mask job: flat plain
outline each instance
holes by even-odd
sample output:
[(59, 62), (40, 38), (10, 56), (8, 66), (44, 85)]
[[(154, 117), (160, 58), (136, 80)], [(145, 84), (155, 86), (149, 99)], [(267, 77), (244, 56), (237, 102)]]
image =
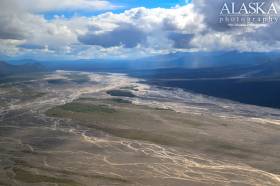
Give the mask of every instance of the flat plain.
[[(89, 73), (57, 71), (34, 77), (29, 80), (1, 84), (0, 89), (1, 102), (0, 121), (0, 185), (24, 186), (41, 185), (79, 186), (90, 185), (161, 185), (191, 185), (198, 186), (213, 185), (217, 186), (232, 185), (268, 185), (275, 186), (280, 184), (280, 135), (280, 123), (277, 119), (280, 115), (278, 110), (239, 104), (220, 100), (211, 101), (212, 98), (186, 93), (178, 90), (160, 89), (140, 83), (138, 79), (134, 79), (120, 74), (93, 74)], [(186, 96), (190, 97), (189, 101)]]

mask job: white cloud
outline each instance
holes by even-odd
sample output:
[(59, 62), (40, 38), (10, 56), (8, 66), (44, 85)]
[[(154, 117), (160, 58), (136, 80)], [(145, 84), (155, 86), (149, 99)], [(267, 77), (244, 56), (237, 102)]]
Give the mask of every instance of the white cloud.
[(101, 9), (112, 8), (116, 7), (107, 1), (87, 0), (62, 0), (58, 3), (53, 0), (2, 0), (0, 10), (0, 54), (7, 55), (27, 55), (42, 56), (58, 58), (89, 58), (112, 57), (136, 57), (167, 53), (176, 51), (223, 50), (262, 51), (279, 50), (280, 46), (280, 39), (277, 30), (279, 30), (279, 24), (270, 25), (263, 27), (233, 28), (223, 25), (218, 24), (216, 17), (220, 1), (193, 0), (193, 3), (183, 6), (178, 6), (169, 9), (161, 8), (150, 9), (141, 7), (127, 10), (122, 13), (113, 13), (109, 12), (90, 17), (80, 17), (76, 16), (69, 18), (58, 16), (50, 20), (46, 20), (43, 15), (37, 13), (41, 12), (63, 10), (92, 10)]
[(0, 39), (0, 54), (1, 54), (5, 55), (10, 56), (18, 54), (20, 50), (17, 46), (23, 43), (24, 42), (19, 40), (5, 39)]
[(157, 9), (137, 8), (125, 11), (124, 13), (118, 14), (107, 13), (93, 18), (89, 31), (85, 34), (80, 36), (80, 41), (85, 44), (93, 45), (97, 45), (105, 47), (123, 46), (129, 48), (133, 48), (139, 45), (150, 48), (164, 49), (174, 47), (174, 44), (176, 37), (169, 37), (170, 33), (192, 34), (203, 30), (202, 18), (203, 17), (193, 11), (193, 5), (186, 5), (188, 6), (178, 7), (170, 9), (156, 8)]

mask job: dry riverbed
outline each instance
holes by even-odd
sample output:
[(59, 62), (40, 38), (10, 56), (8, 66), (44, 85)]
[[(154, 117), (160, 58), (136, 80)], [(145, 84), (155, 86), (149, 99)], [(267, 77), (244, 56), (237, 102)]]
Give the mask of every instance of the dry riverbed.
[[(275, 186), (280, 184), (280, 126), (266, 121), (275, 120), (278, 118), (263, 118), (269, 113), (278, 114), (278, 110), (270, 110), (240, 105), (241, 109), (248, 108), (254, 109), (261, 121), (254, 119), (251, 115), (230, 113), (220, 111), (221, 102), (215, 106), (205, 103), (204, 99), (193, 97), (183, 105), (182, 100), (168, 97), (168, 91), (158, 96), (156, 89), (152, 90), (132, 79), (122, 75), (98, 74), (92, 74), (73, 72), (57, 72), (39, 78), (33, 82), (0, 86), (2, 101), (0, 123), (0, 185), (24, 186), (41, 185), (81, 186), (104, 185), (169, 185), (192, 185), (196, 186), (213, 185), (217, 186), (232, 185), (268, 185)], [(191, 103), (195, 98), (201, 102)], [(230, 105), (226, 108), (232, 107), (233, 103), (222, 103)]]

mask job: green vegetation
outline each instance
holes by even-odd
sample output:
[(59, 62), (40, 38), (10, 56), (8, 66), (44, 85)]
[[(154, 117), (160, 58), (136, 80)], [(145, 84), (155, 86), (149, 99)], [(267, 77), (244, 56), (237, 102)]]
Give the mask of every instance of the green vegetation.
[(156, 110), (163, 111), (175, 111), (173, 109), (167, 108), (161, 108), (157, 107), (159, 108), (155, 108)]
[(127, 86), (119, 88), (122, 89), (131, 90), (138, 91), (137, 87), (135, 86)]
[(115, 111), (115, 109), (108, 107), (110, 106), (104, 105), (97, 105), (81, 103), (72, 102), (74, 103), (69, 103), (59, 107), (60, 108), (66, 111), (76, 112), (85, 113), (91, 113), (95, 112), (100, 113), (114, 113)]
[(114, 98), (110, 100), (116, 103), (125, 103), (130, 104), (131, 102), (131, 101), (118, 98)]
[(90, 79), (87, 74), (78, 74), (70, 73), (72, 74), (67, 74), (66, 77), (68, 77), (72, 81), (79, 84), (89, 82), (90, 80)]
[[(82, 121), (82, 124), (90, 128), (100, 130), (115, 136), (135, 140), (139, 140), (148, 141), (160, 144), (166, 145), (170, 145), (181, 146), (184, 142), (181, 137), (176, 134), (175, 135), (173, 130), (168, 128), (163, 131), (153, 130), (160, 125), (162, 121), (155, 118), (153, 114), (159, 115), (164, 117), (169, 115), (165, 112), (172, 112), (174, 115), (173, 111), (168, 110), (164, 110), (135, 105), (131, 104), (127, 101), (122, 99), (106, 99), (104, 100), (88, 99), (83, 98), (71, 103), (48, 110), (47, 113), (48, 116), (57, 117), (61, 117), (70, 118), (77, 121)], [(104, 103), (114, 105), (114, 108), (110, 108), (109, 106), (105, 105), (100, 105), (100, 103)]]
[(127, 97), (136, 97), (134, 94), (129, 91), (125, 90), (110, 90), (106, 92), (108, 94), (112, 96), (116, 96)]
[(104, 99), (90, 98), (86, 97), (82, 97), (80, 98), (76, 101), (84, 102), (88, 102), (97, 104), (101, 104), (102, 105), (106, 103), (111, 104), (115, 103), (117, 104), (121, 103), (125, 104), (129, 104), (133, 103), (131, 101), (120, 98), (112, 98)]
[(85, 74), (68, 74), (64, 75), (69, 79), (54, 79), (48, 80), (48, 83), (58, 85), (62, 85), (70, 81), (80, 84), (85, 83), (90, 81), (89, 77)]

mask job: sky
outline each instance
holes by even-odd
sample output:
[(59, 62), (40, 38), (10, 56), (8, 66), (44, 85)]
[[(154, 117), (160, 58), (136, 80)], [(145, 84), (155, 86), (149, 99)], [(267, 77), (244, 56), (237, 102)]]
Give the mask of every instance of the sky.
[(226, 2), (233, 2), (228, 0), (58, 0), (0, 0), (0, 58), (19, 59), (55, 60), (60, 59), (68, 60), (83, 59), (116, 58), (137, 58), (179, 52), (214, 51), (228, 51), (232, 50), (262, 52), (279, 51), (280, 45), (279, 23), (250, 26), (234, 27), (219, 23), (219, 15), (222, 5)]

